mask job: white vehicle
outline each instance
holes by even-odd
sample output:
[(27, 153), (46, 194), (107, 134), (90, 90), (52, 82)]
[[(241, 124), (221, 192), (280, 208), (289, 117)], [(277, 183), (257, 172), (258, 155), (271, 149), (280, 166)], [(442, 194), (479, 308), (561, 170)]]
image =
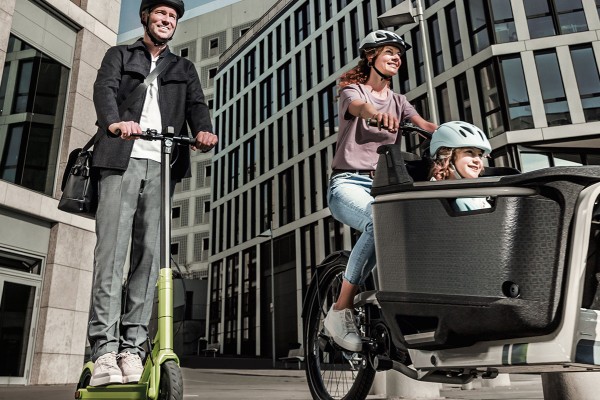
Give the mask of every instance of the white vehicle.
[[(532, 373), (600, 370), (600, 254), (600, 166), (554, 167), (521, 174), (509, 168), (487, 168), (486, 176), (477, 179), (431, 182), (424, 180), (423, 161), (400, 151), (397, 146), (382, 146), (372, 191), (377, 263), (376, 276), (355, 299), (355, 316), (363, 341), (363, 350), (355, 353), (343, 350), (323, 333), (323, 320), (338, 293), (349, 252), (343, 251), (329, 255), (317, 269), (306, 296), (303, 310), (306, 370), (309, 387), (314, 399), (366, 399), (377, 371), (394, 369), (416, 380), (435, 382), (464, 384), (477, 377), (493, 378), (500, 373)], [(454, 198), (484, 196), (491, 199), (492, 208), (458, 213), (450, 204)], [(417, 127), (403, 129), (423, 133)]]

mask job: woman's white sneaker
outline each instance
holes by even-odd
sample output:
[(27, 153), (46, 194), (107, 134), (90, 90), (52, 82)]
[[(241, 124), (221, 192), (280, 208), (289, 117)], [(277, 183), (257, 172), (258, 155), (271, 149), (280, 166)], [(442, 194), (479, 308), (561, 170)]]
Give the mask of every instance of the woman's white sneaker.
[(358, 333), (352, 309), (334, 310), (332, 305), (324, 321), (325, 334), (331, 337), (336, 344), (347, 350), (357, 352), (362, 350), (362, 341)]

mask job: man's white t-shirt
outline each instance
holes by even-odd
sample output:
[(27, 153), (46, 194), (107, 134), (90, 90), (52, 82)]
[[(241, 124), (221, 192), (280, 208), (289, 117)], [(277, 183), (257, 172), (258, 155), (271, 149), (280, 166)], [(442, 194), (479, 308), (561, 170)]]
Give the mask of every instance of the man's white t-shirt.
[[(140, 121), (140, 125), (143, 131), (150, 129), (155, 129), (160, 134), (162, 130), (162, 124), (158, 98), (159, 94), (158, 92), (157, 77), (150, 84), (146, 91), (146, 95)], [(161, 161), (161, 142), (138, 139), (134, 143), (133, 149), (131, 155), (132, 158), (145, 159), (150, 159), (159, 162)], [(156, 59), (152, 59), (150, 73), (156, 66)]]

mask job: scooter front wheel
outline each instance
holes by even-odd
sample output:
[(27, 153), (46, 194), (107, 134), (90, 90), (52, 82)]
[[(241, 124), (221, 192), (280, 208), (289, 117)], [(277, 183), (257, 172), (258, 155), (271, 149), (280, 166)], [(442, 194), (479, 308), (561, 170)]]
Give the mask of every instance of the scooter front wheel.
[(174, 360), (166, 360), (161, 366), (161, 374), (159, 391), (158, 396), (158, 400), (183, 400), (183, 382), (180, 368)]

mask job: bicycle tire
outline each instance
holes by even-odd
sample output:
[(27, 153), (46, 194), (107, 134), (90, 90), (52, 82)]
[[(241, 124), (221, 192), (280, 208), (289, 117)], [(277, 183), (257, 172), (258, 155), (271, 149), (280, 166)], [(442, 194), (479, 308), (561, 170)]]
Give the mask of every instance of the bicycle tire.
[(323, 333), (323, 321), (334, 299), (337, 299), (341, 285), (343, 274), (348, 260), (346, 256), (342, 256), (333, 264), (322, 268), (312, 279), (318, 279), (318, 287), (308, 293), (307, 305), (305, 323), (305, 368), (307, 380), (312, 397), (316, 400), (329, 400), (333, 399), (346, 400), (363, 400), (367, 397), (375, 377), (375, 371), (364, 355), (358, 353), (346, 352), (329, 342), (323, 350), (323, 344), (326, 339)]

